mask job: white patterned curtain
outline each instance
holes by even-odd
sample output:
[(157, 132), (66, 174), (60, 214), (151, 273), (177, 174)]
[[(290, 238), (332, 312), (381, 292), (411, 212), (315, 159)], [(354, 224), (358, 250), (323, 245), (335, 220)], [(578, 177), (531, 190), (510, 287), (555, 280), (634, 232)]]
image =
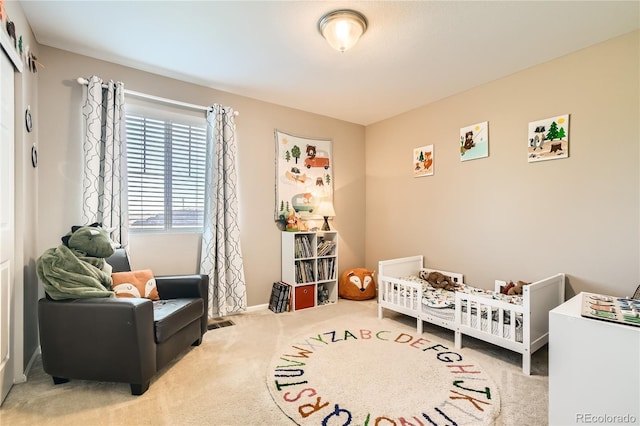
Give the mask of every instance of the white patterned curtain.
[(205, 206), (204, 217), (205, 223), (202, 242), (200, 273), (209, 275), (209, 304), (208, 311), (209, 319), (246, 310), (246, 288), (240, 238), (238, 203), (237, 198), (237, 144), (235, 138), (235, 118), (233, 109), (214, 104), (207, 113), (207, 171), (205, 185)]
[(87, 85), (82, 113), (85, 121), (83, 146), (84, 156), (82, 219), (85, 225), (100, 221), (104, 227), (113, 229), (111, 236), (114, 241), (126, 247), (128, 243), (128, 224), (126, 210), (127, 187), (126, 182), (126, 154), (124, 132), (124, 83), (110, 81), (105, 83), (99, 77), (91, 76)]

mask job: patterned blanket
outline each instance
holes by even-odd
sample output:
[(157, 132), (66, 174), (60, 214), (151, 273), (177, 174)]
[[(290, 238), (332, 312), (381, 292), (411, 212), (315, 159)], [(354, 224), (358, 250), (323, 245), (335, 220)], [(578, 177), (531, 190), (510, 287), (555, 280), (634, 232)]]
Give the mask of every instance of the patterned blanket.
[[(416, 276), (408, 276), (400, 279), (421, 284), (422, 288), (422, 303), (428, 307), (437, 308), (448, 308), (455, 306), (455, 291), (450, 291), (441, 288), (437, 289), (431, 286), (427, 281), (423, 280)], [(489, 290), (486, 290), (470, 286), (466, 284), (458, 284), (458, 288), (456, 291), (476, 295), (492, 299), (505, 301), (512, 304), (518, 305), (522, 305), (522, 296), (512, 296)]]

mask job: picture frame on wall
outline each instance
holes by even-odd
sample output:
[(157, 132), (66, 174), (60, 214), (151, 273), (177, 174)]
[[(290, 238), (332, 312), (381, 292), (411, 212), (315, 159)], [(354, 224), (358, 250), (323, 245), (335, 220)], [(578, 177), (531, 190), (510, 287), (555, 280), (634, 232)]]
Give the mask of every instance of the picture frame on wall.
[(333, 172), (332, 141), (328, 139), (302, 137), (283, 132), (275, 129), (276, 151), (276, 182), (275, 221), (283, 221), (292, 210), (303, 221), (323, 219), (316, 213), (322, 201), (329, 201), (333, 204)]
[(432, 144), (419, 147), (413, 149), (413, 176), (416, 177), (432, 176), (434, 172), (434, 147)]
[(489, 144), (488, 121), (483, 122), (464, 127), (460, 129), (460, 160), (465, 161), (488, 157), (489, 153)]
[(528, 123), (528, 137), (527, 141), (528, 153), (528, 162), (535, 162), (568, 158), (569, 154), (569, 114), (557, 116)]

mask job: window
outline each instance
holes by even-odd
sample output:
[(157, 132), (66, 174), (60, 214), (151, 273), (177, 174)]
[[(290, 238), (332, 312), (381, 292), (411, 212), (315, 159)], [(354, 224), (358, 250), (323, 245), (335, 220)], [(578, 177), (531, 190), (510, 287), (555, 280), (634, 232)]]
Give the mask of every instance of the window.
[(201, 231), (203, 227), (205, 167), (206, 163), (206, 127), (203, 118), (200, 125), (189, 123), (188, 119), (180, 120), (152, 118), (146, 114), (126, 113), (128, 185), (128, 209), (130, 230), (147, 231)]

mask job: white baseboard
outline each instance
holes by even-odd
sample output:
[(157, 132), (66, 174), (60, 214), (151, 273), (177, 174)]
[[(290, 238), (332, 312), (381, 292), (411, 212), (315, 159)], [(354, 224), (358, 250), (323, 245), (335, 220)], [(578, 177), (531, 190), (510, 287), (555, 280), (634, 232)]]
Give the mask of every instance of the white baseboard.
[(262, 304), (258, 305), (248, 306), (245, 311), (233, 313), (225, 315), (225, 317), (231, 317), (237, 315), (241, 315), (246, 313), (255, 312), (268, 309), (268, 304)]
[(253, 312), (268, 309), (268, 304), (259, 304), (261, 305), (248, 306), (246, 312)]
[(24, 373), (16, 377), (14, 377), (14, 384), (22, 383), (26, 382), (30, 371), (32, 368), (38, 356), (40, 355), (41, 351), (39, 346), (38, 346), (32, 355), (27, 365), (26, 365)]

